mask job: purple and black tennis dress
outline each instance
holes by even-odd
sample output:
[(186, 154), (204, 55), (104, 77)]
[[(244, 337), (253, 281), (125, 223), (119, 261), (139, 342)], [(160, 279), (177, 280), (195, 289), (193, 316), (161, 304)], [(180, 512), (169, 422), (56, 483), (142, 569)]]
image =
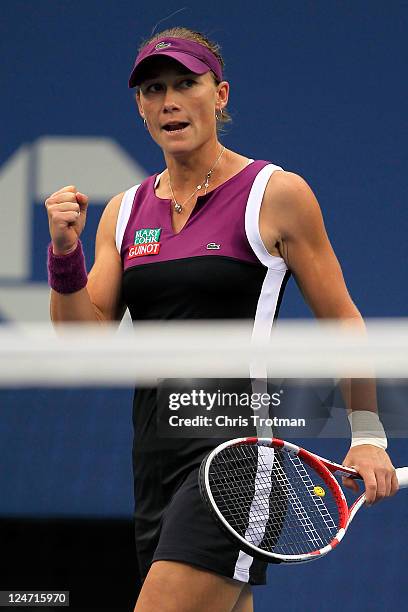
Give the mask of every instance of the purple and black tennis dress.
[[(230, 319), (253, 319), (254, 335), (270, 331), (277, 313), (289, 273), (283, 258), (271, 256), (264, 247), (258, 228), (259, 213), (265, 189), (271, 174), (281, 168), (267, 161), (251, 161), (243, 170), (207, 194), (200, 196), (185, 226), (177, 235), (172, 229), (171, 200), (158, 198), (154, 192), (161, 176), (153, 175), (124, 193), (117, 221), (116, 242), (123, 264), (123, 295), (133, 320)], [(157, 409), (156, 389), (140, 389), (135, 392), (133, 418), (135, 434), (133, 456), (134, 474), (136, 547), (142, 580), (146, 575), (153, 560), (172, 560), (188, 563), (250, 584), (265, 584), (266, 564), (240, 551), (216, 525), (200, 497), (198, 482), (198, 469), (203, 458), (219, 441), (212, 438), (167, 439), (158, 436), (156, 431)]]

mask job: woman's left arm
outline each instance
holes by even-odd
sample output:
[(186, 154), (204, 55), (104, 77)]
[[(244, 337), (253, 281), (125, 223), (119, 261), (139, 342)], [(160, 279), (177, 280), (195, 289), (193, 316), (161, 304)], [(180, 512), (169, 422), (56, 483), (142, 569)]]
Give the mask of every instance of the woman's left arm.
[[(272, 175), (266, 190), (260, 216), (260, 233), (266, 247), (271, 254), (280, 254), (293, 274), (300, 289), (307, 303), (317, 318), (338, 320), (341, 325), (357, 327), (363, 331), (365, 327), (362, 317), (349, 295), (340, 266), (327, 235), (319, 205), (315, 196), (306, 182), (298, 175), (278, 170)], [(354, 466), (363, 477), (366, 491), (367, 503), (371, 504), (387, 496), (394, 494), (399, 489), (394, 469), (387, 453), (381, 448), (368, 444), (351, 447), (344, 460), (343, 464)], [(366, 384), (353, 385), (350, 408), (376, 412), (375, 382), (366, 380)], [(343, 484), (358, 491), (357, 483), (349, 479), (345, 479)]]

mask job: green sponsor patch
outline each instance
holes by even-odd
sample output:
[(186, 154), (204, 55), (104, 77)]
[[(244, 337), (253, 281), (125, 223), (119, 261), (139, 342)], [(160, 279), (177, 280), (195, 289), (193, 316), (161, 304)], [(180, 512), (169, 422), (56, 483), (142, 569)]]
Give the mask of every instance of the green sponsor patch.
[(161, 228), (144, 228), (142, 229), (136, 230), (135, 234), (134, 243), (135, 245), (155, 242), (159, 242), (161, 230)]

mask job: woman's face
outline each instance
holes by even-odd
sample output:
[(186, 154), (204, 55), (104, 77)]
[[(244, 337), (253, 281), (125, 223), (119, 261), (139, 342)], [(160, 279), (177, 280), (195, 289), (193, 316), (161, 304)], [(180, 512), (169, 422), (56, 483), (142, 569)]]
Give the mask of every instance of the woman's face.
[(176, 155), (195, 150), (216, 136), (216, 125), (215, 114), (227, 104), (229, 87), (228, 83), (224, 81), (216, 86), (211, 72), (200, 75), (189, 72), (187, 68), (172, 59), (161, 56), (150, 60), (137, 95), (137, 101), (140, 114), (146, 120), (149, 131), (152, 137), (165, 153)]

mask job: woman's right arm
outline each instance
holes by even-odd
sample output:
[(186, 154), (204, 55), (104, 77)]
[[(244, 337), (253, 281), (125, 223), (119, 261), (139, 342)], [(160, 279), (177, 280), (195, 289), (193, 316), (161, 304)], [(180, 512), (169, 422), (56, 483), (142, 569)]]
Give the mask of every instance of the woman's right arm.
[[(50, 318), (55, 322), (71, 322), (75, 321), (94, 322), (116, 321), (121, 319), (126, 308), (121, 298), (122, 274), (121, 260), (115, 244), (115, 233), (118, 214), (123, 193), (114, 197), (105, 208), (100, 221), (97, 232), (94, 264), (88, 276), (86, 287), (72, 293), (61, 293), (51, 289)], [(85, 195), (77, 191), (75, 186), (70, 185), (54, 193), (45, 202), (48, 214), (53, 253), (58, 256), (63, 257), (75, 251), (85, 224), (88, 199)]]

